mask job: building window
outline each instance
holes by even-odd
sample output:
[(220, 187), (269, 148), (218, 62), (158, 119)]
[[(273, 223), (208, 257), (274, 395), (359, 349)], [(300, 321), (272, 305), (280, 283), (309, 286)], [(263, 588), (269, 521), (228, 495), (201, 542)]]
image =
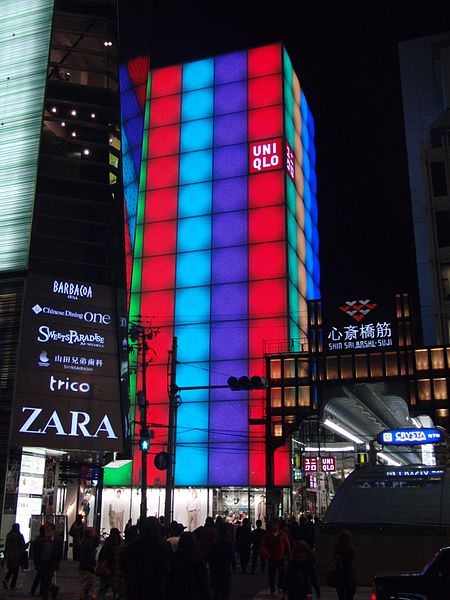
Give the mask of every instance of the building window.
[(302, 386), (298, 388), (299, 398), (299, 406), (304, 407), (309, 407), (310, 405), (310, 390), (309, 386)]
[(447, 398), (447, 386), (446, 379), (444, 378), (441, 378), (433, 380), (434, 396), (436, 400), (446, 400)]
[(287, 407), (295, 407), (296, 403), (295, 394), (295, 388), (293, 387), (286, 387), (284, 390), (284, 406)]
[(450, 264), (441, 264), (441, 277), (443, 296), (444, 300), (450, 300)]
[(301, 378), (305, 378), (309, 376), (309, 374), (308, 361), (303, 359), (299, 359), (297, 365), (298, 363), (298, 377)]
[(295, 378), (295, 359), (285, 359), (284, 362), (284, 377), (287, 378)]
[(272, 388), (271, 391), (271, 407), (274, 408), (281, 408), (281, 388)]
[(368, 375), (367, 360), (367, 356), (365, 355), (355, 355), (356, 377), (359, 378), (366, 378)]
[(431, 387), (430, 380), (428, 379), (421, 379), (423, 380), (418, 380), (418, 394), (419, 400), (423, 401), (427, 401), (431, 400)]
[(416, 369), (419, 370), (429, 370), (428, 352), (425, 348), (420, 350), (416, 350), (415, 352), (416, 362)]
[(277, 359), (275, 360), (271, 360), (270, 363), (270, 375), (271, 379), (280, 379), (281, 377), (281, 360)]
[(353, 378), (353, 371), (352, 356), (341, 355), (340, 359), (341, 363), (341, 377), (344, 379), (349, 379)]
[(397, 376), (398, 374), (398, 366), (397, 353), (393, 352), (391, 353), (386, 353), (385, 355), (385, 359), (386, 375), (389, 376)]
[(448, 210), (441, 210), (435, 212), (436, 227), (437, 241), (439, 247), (441, 248), (450, 246), (450, 214)]
[(445, 163), (442, 161), (438, 162), (434, 162), (430, 164), (431, 179), (432, 185), (433, 196), (436, 197), (442, 196), (446, 196), (448, 192), (447, 179), (446, 174)]
[(431, 350), (432, 368), (435, 369), (443, 369), (445, 368), (444, 359), (444, 353), (442, 348), (435, 348)]

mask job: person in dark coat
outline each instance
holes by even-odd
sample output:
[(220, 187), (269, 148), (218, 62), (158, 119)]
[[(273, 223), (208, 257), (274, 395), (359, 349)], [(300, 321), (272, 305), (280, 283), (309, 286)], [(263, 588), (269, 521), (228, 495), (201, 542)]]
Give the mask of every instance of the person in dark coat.
[(109, 535), (101, 549), (98, 558), (98, 564), (96, 573), (100, 580), (100, 583), (97, 598), (102, 600), (110, 587), (113, 589), (113, 595), (115, 595), (114, 584), (114, 577), (116, 553), (117, 547), (122, 544), (122, 540), (119, 529), (115, 528), (112, 528)]
[(15, 589), (22, 557), (22, 556), (26, 549), (25, 541), (23, 536), (20, 532), (20, 526), (16, 522), (12, 527), (6, 538), (5, 550), (5, 554), (7, 570), (3, 583), (3, 588), (8, 589), (8, 581), (11, 579), (11, 590)]
[[(33, 597), (38, 587), (41, 582), (41, 574), (39, 569), (40, 563), (40, 557), (42, 549), (42, 542), (45, 537), (45, 527), (43, 524), (39, 529), (39, 533), (33, 543), (31, 547), (31, 553), (33, 560), (36, 573), (30, 592)], [(42, 595), (42, 592), (38, 595)], [(42, 591), (42, 585), (41, 588)]]
[(233, 544), (230, 538), (227, 524), (222, 522), (218, 528), (218, 536), (211, 549), (211, 572), (212, 584), (214, 592), (213, 596), (213, 600), (229, 600), (231, 588), (231, 574), (235, 569), (235, 553)]
[(81, 541), (83, 537), (84, 527), (82, 520), (83, 516), (79, 514), (72, 525), (69, 530), (69, 536), (72, 537), (73, 556), (73, 560), (78, 562), (80, 559), (80, 551)]
[(61, 561), (63, 549), (63, 541), (57, 536), (54, 524), (47, 524), (45, 527), (45, 533), (44, 537), (39, 539), (39, 544), (36, 549), (38, 564), (38, 573), (40, 577), (41, 585), (41, 593), (43, 600), (48, 600), (49, 593), (53, 599), (56, 597), (59, 587), (52, 583), (53, 576)]
[(94, 582), (94, 575), (96, 567), (96, 556), (97, 542), (95, 530), (92, 528), (86, 528), (80, 545), (79, 560), (80, 584), (80, 600), (87, 600), (89, 593)]
[(306, 600), (310, 598), (313, 587), (316, 593), (316, 598), (320, 600), (320, 588), (315, 569), (312, 550), (305, 541), (299, 541), (294, 544), (291, 558), (288, 564), (282, 590), (289, 600)]
[(290, 535), (292, 542), (296, 542), (301, 540), (302, 539), (301, 534), (301, 532), (299, 524), (294, 517), (290, 519), (289, 526)]
[(244, 518), (240, 526), (236, 529), (236, 549), (238, 553), (240, 558), (241, 572), (245, 575), (250, 560), (251, 544), (251, 533), (250, 522), (248, 518)]
[(353, 600), (356, 589), (356, 576), (353, 564), (356, 552), (351, 533), (347, 530), (342, 530), (338, 537), (334, 551), (334, 557), (333, 562), (336, 568), (336, 580), (337, 578), (336, 588), (338, 596), (338, 600)]
[(269, 530), (261, 540), (260, 554), (268, 560), (268, 575), (271, 594), (275, 594), (276, 588), (281, 592), (285, 574), (285, 561), (290, 553), (290, 543), (288, 537), (280, 527), (280, 520), (276, 518), (271, 521)]
[(122, 568), (125, 576), (127, 597), (128, 600), (164, 600), (171, 554), (170, 544), (162, 539), (159, 521), (154, 517), (149, 517), (139, 522), (140, 535), (129, 543), (122, 553)]
[(194, 534), (190, 532), (185, 532), (180, 537), (176, 553), (174, 554), (169, 577), (169, 599), (172, 600), (210, 600), (209, 583), (208, 573), (205, 560), (200, 551), (197, 543)]
[(262, 521), (258, 519), (256, 522), (256, 528), (251, 533), (251, 573), (255, 574), (258, 557), (260, 558), (262, 572), (264, 575), (265, 571), (266, 559), (260, 555), (260, 548), (262, 539), (267, 531), (262, 528)]

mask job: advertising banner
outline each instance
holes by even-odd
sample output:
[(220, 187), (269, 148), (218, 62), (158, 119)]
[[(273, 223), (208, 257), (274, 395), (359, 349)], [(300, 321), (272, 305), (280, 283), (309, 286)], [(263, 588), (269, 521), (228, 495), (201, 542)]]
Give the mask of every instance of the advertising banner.
[(397, 323), (396, 314), (395, 298), (361, 297), (348, 296), (341, 299), (322, 301), (322, 313), (325, 351), (334, 353), (344, 351), (393, 349), (397, 347), (398, 343), (396, 327)]
[(123, 444), (122, 411), (120, 389), (116, 304), (113, 290), (106, 286), (68, 281), (61, 281), (48, 277), (29, 275), (27, 282), (13, 418), (12, 443), (18, 446), (31, 445), (59, 449), (80, 449), (106, 451), (121, 451)]

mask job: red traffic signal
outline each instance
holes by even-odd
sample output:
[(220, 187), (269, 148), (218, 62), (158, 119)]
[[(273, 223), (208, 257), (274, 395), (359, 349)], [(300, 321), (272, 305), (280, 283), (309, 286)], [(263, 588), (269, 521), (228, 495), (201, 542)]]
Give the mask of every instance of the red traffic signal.
[(255, 375), (250, 378), (246, 376), (242, 376), (238, 378), (233, 376), (228, 378), (227, 383), (230, 389), (234, 391), (246, 390), (265, 389), (268, 384), (266, 378), (259, 376)]

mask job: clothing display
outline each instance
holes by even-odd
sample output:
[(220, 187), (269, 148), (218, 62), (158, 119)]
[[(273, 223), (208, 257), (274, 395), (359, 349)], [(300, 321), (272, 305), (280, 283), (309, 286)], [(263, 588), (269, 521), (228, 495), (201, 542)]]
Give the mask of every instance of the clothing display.
[(195, 491), (192, 491), (192, 496), (188, 503), (186, 507), (188, 524), (187, 526), (189, 531), (191, 532), (197, 529), (198, 523), (197, 524), (198, 518), (198, 514), (200, 511), (200, 504), (197, 498), (197, 495)]

